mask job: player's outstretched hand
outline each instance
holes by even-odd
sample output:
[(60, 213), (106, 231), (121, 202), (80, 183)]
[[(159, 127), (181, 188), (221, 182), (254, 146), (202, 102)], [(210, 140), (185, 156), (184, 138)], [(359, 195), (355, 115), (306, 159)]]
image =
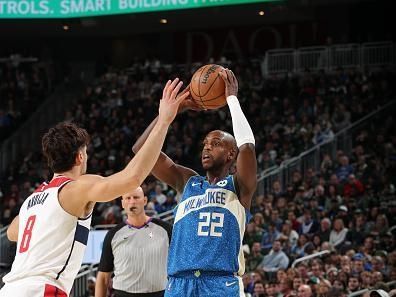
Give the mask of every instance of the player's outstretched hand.
[(187, 97), (183, 100), (179, 106), (178, 114), (179, 113), (181, 113), (187, 110), (190, 110), (199, 111), (204, 109), (198, 104), (196, 102), (192, 97), (190, 93), (189, 94), (190, 85), (188, 85), (184, 90), (177, 95), (177, 97), (182, 96), (186, 93), (188, 92), (189, 93)]
[(183, 83), (177, 78), (172, 81), (170, 79), (165, 86), (159, 108), (159, 121), (160, 121), (166, 124), (170, 124), (175, 118), (178, 111), (180, 105), (183, 100), (189, 96), (189, 91), (183, 93), (178, 96), (178, 94), (181, 88)]
[(226, 98), (232, 95), (237, 96), (238, 90), (238, 82), (233, 72), (227, 68), (226, 68), (219, 72), (219, 73), (225, 83), (225, 94)]

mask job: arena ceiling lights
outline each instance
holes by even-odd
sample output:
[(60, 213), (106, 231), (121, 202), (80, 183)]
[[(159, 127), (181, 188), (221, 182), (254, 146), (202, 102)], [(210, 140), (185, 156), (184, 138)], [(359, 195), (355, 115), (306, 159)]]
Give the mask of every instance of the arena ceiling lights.
[(49, 18), (62, 18), (85, 17), (100, 16), (107, 15), (137, 13), (198, 8), (205, 8), (217, 6), (258, 3), (282, 1), (285, 0), (0, 0), (0, 18), (16, 19)]

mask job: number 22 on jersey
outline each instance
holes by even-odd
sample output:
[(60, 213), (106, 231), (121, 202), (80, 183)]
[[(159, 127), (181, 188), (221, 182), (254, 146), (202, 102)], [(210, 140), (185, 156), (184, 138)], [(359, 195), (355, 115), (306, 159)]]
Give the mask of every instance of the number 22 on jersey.
[(201, 212), (199, 215), (198, 232), (198, 236), (205, 236), (222, 237), (222, 232), (221, 228), (223, 228), (224, 220), (224, 215), (223, 213), (219, 213), (213, 212), (214, 213), (206, 212)]
[(29, 248), (30, 241), (32, 236), (32, 233), (36, 218), (36, 215), (33, 215), (28, 218), (23, 234), (20, 246), (19, 253), (23, 253), (27, 251)]

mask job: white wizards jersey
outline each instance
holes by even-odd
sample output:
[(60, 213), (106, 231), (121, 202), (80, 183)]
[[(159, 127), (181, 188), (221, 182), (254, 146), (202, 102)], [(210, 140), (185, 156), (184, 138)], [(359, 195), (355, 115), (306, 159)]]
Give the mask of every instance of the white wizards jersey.
[(2, 280), (7, 284), (16, 284), (20, 281), (26, 282), (28, 280), (32, 283), (53, 285), (59, 288), (68, 294), (71, 290), (75, 278), (80, 268), (88, 238), (89, 231), (91, 220), (91, 215), (84, 219), (78, 218), (66, 212), (61, 206), (58, 199), (58, 193), (61, 188), (72, 180), (63, 176), (57, 176), (49, 183), (44, 183), (32, 194), (26, 199), (21, 207), (19, 214), (19, 225), (16, 255), (11, 271)]

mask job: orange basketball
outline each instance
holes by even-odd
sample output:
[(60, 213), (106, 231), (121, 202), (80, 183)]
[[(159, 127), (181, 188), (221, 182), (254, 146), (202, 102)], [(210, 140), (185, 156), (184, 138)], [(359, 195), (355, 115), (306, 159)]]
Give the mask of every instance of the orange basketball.
[(225, 94), (225, 84), (222, 78), (218, 73), (224, 69), (222, 66), (214, 64), (208, 64), (198, 69), (194, 74), (191, 80), (190, 87), (190, 92), (193, 99), (204, 109), (216, 109), (224, 106), (227, 104)]

